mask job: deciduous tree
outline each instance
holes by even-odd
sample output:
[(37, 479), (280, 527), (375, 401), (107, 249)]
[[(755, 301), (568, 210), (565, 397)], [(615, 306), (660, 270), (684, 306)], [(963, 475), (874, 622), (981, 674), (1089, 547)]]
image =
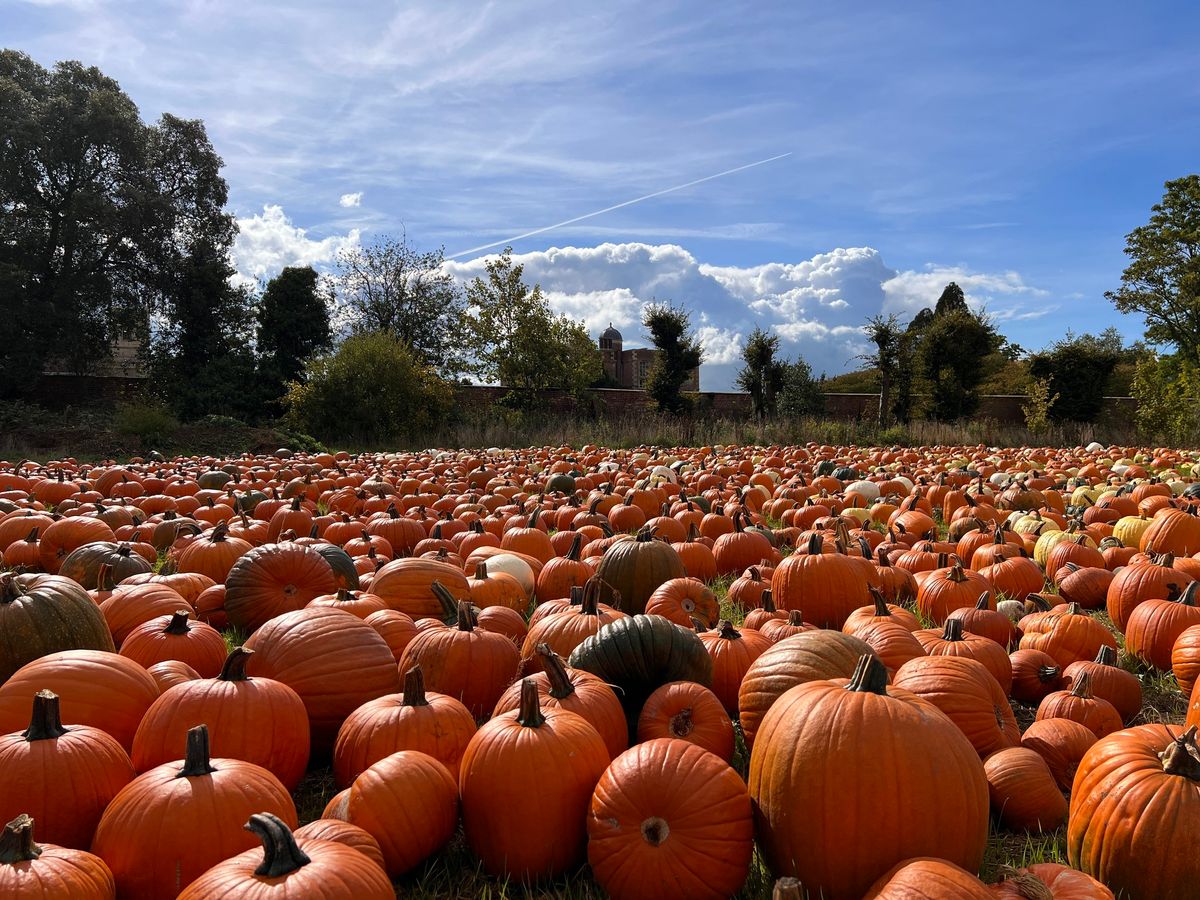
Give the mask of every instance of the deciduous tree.
[(690, 314), (684, 308), (665, 303), (651, 303), (644, 308), (642, 323), (658, 353), (645, 382), (645, 390), (656, 403), (659, 411), (679, 414), (689, 409), (689, 402), (681, 391), (692, 371), (702, 363), (703, 351), (691, 329)]
[(742, 351), (743, 367), (739, 372), (735, 381), (736, 386), (751, 395), (755, 416), (760, 419), (773, 417), (777, 410), (777, 398), (784, 385), (787, 364), (776, 358), (781, 338), (756, 326), (747, 339)]

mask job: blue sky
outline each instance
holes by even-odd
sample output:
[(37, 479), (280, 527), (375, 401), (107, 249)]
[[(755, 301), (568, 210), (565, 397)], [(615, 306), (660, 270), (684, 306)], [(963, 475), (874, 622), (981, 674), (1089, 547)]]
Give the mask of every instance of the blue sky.
[[(881, 310), (911, 314), (954, 279), (1022, 346), (1038, 349), (1065, 333), (1115, 325), (1137, 338), (1142, 323), (1115, 313), (1102, 294), (1119, 282), (1124, 234), (1145, 221), (1166, 180), (1196, 171), (1200, 137), (1199, 9), (1191, 3), (593, 3), (508, 1), (501, 3), (126, 2), (122, 0), (0, 0), (3, 42), (46, 64), (76, 57), (116, 77), (150, 120), (163, 111), (203, 119), (226, 167), (232, 207), (242, 225), (236, 264), (252, 277), (301, 261), (327, 268), (338, 248), (404, 229), (412, 242), (456, 253), (784, 152), (791, 156), (516, 242), (514, 249), (557, 306), (600, 330), (612, 319), (636, 345), (638, 310), (653, 297), (692, 307), (711, 361), (701, 373), (704, 389), (728, 387), (741, 339), (757, 322), (782, 334), (785, 351), (830, 374), (852, 368), (863, 318)], [(469, 255), (454, 262), (454, 273), (467, 278), (482, 266)]]

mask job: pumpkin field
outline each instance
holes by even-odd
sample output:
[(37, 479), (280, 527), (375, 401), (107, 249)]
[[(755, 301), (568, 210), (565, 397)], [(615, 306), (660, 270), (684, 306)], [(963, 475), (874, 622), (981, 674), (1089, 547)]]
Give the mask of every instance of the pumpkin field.
[(0, 898), (356, 898), (422, 897), (707, 898), (1115, 898), (1174, 900), (1200, 897), (1200, 604), (1200, 452), (1143, 447), (807, 446), (567, 447), (349, 454), (328, 452), (109, 460), (0, 461)]

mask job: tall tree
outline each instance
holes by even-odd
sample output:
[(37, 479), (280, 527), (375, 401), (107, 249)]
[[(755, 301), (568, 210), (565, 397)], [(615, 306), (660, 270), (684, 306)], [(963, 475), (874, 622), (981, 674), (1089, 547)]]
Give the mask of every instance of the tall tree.
[(342, 251), (337, 258), (338, 290), (357, 332), (381, 331), (391, 334), (412, 348), (421, 362), (447, 377), (459, 374), (464, 368), (462, 349), (465, 328), (463, 296), (455, 281), (443, 268), (444, 250), (421, 251), (409, 244), (405, 233), (398, 238), (385, 236), (372, 245)]
[(821, 382), (813, 376), (810, 365), (799, 357), (795, 362), (783, 363), (782, 386), (779, 394), (778, 405), (780, 414), (786, 418), (795, 419), (823, 414), (825, 408), (825, 399)]
[(1002, 340), (991, 323), (983, 316), (964, 308), (952, 307), (940, 314), (935, 312), (922, 334), (918, 354), (921, 371), (930, 386), (930, 411), (937, 420), (950, 421), (971, 415), (978, 407), (978, 386), (983, 377), (982, 360), (998, 349)]
[(703, 351), (691, 329), (690, 315), (684, 308), (665, 303), (651, 303), (644, 308), (642, 322), (658, 352), (645, 384), (646, 391), (656, 403), (660, 411), (679, 414), (689, 409), (689, 403), (682, 393), (682, 386), (688, 379), (692, 370), (702, 363)]
[(225, 252), (235, 231), (232, 217), (224, 211), (227, 189), (220, 175), (221, 162), (208, 141), (203, 124), (164, 114), (155, 125), (143, 125), (136, 106), (113, 79), (77, 62), (62, 62), (48, 71), (21, 52), (0, 51), (0, 342), (7, 351), (0, 356), (0, 395), (17, 395), (50, 360), (82, 372), (109, 355), (111, 340), (122, 333), (146, 335), (152, 312), (163, 313), (162, 301), (189, 262), (190, 248), (203, 242)]
[(880, 394), (877, 422), (881, 426), (887, 425), (892, 411), (892, 386), (897, 378), (901, 343), (904, 333), (900, 327), (898, 317), (894, 314), (886, 315), (878, 314), (867, 319), (864, 331), (867, 338), (875, 347), (874, 352), (863, 356), (864, 361), (878, 370), (878, 383)]
[(776, 358), (781, 338), (756, 326), (747, 339), (742, 351), (743, 367), (739, 372), (735, 382), (736, 386), (751, 395), (755, 416), (760, 419), (773, 417), (776, 413), (778, 393), (783, 389), (786, 364)]
[[(538, 285), (529, 286), (524, 279), (522, 265), (513, 261), (510, 247), (486, 263), (486, 277), (477, 277), (466, 288), (467, 309), (473, 325), (468, 345), (473, 361), (473, 373), (483, 380), (527, 391), (554, 388), (580, 394), (601, 376), (602, 368), (599, 352), (583, 324), (554, 313)], [(529, 400), (530, 394), (514, 394), (512, 400)]]
[(1040, 353), (1032, 355), (1029, 360), (1029, 371), (1032, 378), (1046, 381), (1047, 396), (1054, 395), (1048, 410), (1050, 418), (1061, 421), (1093, 422), (1099, 415), (1103, 406), (1104, 389), (1110, 375), (1126, 355), (1122, 337), (1114, 327), (1097, 336), (1089, 334), (1077, 335), (1070, 333)]
[(1146, 338), (1153, 343), (1172, 344), (1192, 364), (1200, 363), (1200, 175), (1192, 175), (1166, 182), (1162, 201), (1154, 206), (1148, 223), (1135, 229), (1126, 238), (1125, 254), (1131, 261), (1122, 274), (1122, 287), (1105, 295), (1122, 313), (1140, 313), (1146, 320)]
[(310, 266), (285, 268), (267, 284), (258, 305), (257, 320), (257, 349), (264, 378), (271, 382), (273, 391), (281, 395), (284, 383), (301, 379), (307, 359), (332, 347), (332, 333), (330, 323), (330, 294), (322, 285), (317, 272)]
[(968, 312), (969, 310), (964, 291), (954, 282), (949, 282), (936, 302), (932, 313), (935, 318), (955, 312)]

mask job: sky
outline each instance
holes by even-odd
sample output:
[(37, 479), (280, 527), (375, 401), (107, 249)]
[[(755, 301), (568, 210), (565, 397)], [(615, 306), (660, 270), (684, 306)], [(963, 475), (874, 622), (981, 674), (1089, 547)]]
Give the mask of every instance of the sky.
[(783, 353), (830, 375), (859, 367), (864, 319), (881, 311), (911, 316), (955, 280), (1011, 341), (1036, 351), (1067, 334), (1115, 326), (1135, 340), (1143, 323), (1117, 313), (1103, 295), (1120, 284), (1125, 234), (1146, 221), (1167, 180), (1197, 171), (1200, 147), (1200, 7), (1190, 3), (729, 2), (350, 2), (183, 0), (0, 0), (0, 44), (26, 52), (44, 65), (76, 58), (116, 78), (150, 121), (165, 111), (203, 121), (220, 156), (239, 227), (234, 263), (247, 278), (270, 277), (285, 265), (310, 264), (327, 271), (340, 249), (403, 232), (419, 249), (445, 248), (453, 274), (470, 279), (506, 242), (557, 309), (585, 322), (595, 336), (612, 321), (630, 346), (644, 345), (639, 310), (652, 299), (686, 305), (705, 350), (702, 390), (730, 388), (744, 338), (756, 324), (780, 334)]

